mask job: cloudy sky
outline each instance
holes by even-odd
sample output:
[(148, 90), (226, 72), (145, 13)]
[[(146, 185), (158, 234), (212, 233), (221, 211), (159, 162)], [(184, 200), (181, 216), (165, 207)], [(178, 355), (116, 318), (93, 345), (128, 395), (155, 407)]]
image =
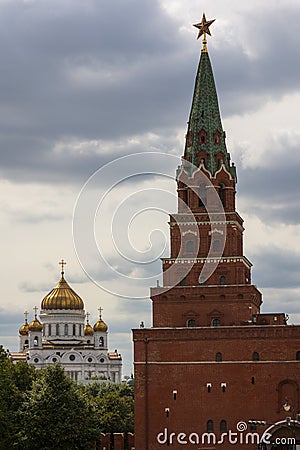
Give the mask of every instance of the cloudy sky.
[(168, 254), (167, 213), (176, 209), (176, 185), (172, 179), (183, 145), (201, 44), (196, 40), (197, 30), (190, 25), (201, 20), (204, 9), (208, 19), (216, 18), (209, 41), (209, 51), (214, 70), (228, 149), (238, 169), (238, 209), (245, 222), (245, 254), (253, 263), (253, 281), (264, 294), (263, 311), (287, 311), (293, 324), (300, 320), (299, 296), (300, 292), (300, 192), (299, 188), (300, 146), (299, 110), (300, 98), (300, 0), (277, 0), (242, 2), (238, 0), (213, 0), (209, 3), (199, 0), (0, 0), (0, 188), (1, 264), (0, 343), (12, 351), (18, 349), (18, 331), (26, 308), (30, 313), (59, 279), (59, 259), (67, 260), (66, 278), (84, 300), (92, 322), (97, 321), (97, 308), (101, 305), (110, 330), (110, 348), (119, 350), (123, 355), (126, 375), (132, 371), (131, 328), (138, 326), (141, 320), (151, 327), (151, 304), (147, 297), (148, 289), (160, 276), (159, 256)]

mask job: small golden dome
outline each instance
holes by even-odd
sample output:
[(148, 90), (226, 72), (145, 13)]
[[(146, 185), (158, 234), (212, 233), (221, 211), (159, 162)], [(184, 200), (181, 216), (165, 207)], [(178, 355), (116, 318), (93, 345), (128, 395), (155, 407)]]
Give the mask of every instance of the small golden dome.
[(29, 329), (29, 331), (36, 331), (34, 332), (42, 331), (43, 327), (43, 326), (39, 320), (38, 320), (36, 316), (35, 317), (31, 322), (28, 327)]
[(62, 275), (56, 286), (46, 295), (42, 301), (41, 306), (41, 310), (51, 310), (55, 309), (62, 310), (84, 310), (84, 305), (83, 301), (75, 291), (71, 288)]
[(87, 322), (84, 328), (84, 335), (87, 336), (93, 336), (94, 332), (93, 327)]
[(21, 326), (19, 330), (19, 334), (22, 336), (24, 336), (28, 335), (29, 329), (29, 325), (27, 321), (27, 319), (25, 319), (25, 323)]
[(102, 307), (100, 307), (98, 308), (99, 314), (99, 318), (97, 322), (95, 324), (93, 328), (95, 332), (106, 332), (108, 330), (108, 326), (106, 324), (102, 319), (102, 311), (103, 311)]
[(95, 324), (93, 328), (95, 332), (106, 332), (108, 329), (108, 327), (102, 319), (100, 318)]

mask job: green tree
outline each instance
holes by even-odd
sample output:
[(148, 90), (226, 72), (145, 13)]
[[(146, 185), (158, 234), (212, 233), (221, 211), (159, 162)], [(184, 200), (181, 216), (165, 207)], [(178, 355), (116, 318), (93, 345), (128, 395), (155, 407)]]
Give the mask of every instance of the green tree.
[(86, 399), (77, 384), (70, 379), (59, 365), (54, 365), (38, 371), (37, 379), (32, 383), (32, 388), (28, 393), (23, 403), (20, 416), (22, 423), (22, 429), (20, 433), (17, 448), (35, 450), (41, 449), (46, 450), (87, 450), (92, 447), (95, 440), (98, 435), (98, 431), (94, 421), (94, 412)]
[(83, 388), (96, 415), (96, 421), (101, 432), (105, 433), (124, 432), (133, 432), (134, 428), (134, 407), (133, 388), (125, 384), (102, 383), (96, 382), (89, 385), (83, 387)]
[(0, 450), (5, 450), (12, 449), (16, 438), (20, 430), (19, 412), (23, 399), (23, 393), (31, 387), (31, 384), (35, 374), (35, 369), (31, 367), (26, 363), (20, 362), (14, 364), (8, 357), (2, 346), (0, 346)]

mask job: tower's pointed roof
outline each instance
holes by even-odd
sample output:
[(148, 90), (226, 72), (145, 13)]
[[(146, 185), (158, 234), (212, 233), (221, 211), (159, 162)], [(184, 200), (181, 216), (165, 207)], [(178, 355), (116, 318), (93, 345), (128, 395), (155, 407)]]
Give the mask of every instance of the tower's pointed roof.
[(235, 178), (234, 167), (230, 167), (230, 156), (226, 149), (225, 138), (225, 133), (223, 129), (220, 112), (217, 92), (212, 67), (206, 45), (206, 34), (204, 33), (203, 47), (202, 50), (196, 78), (191, 110), (189, 118), (187, 135), (184, 155), (187, 160), (199, 167), (200, 159), (204, 159), (205, 165), (213, 176), (220, 167), (222, 161), (229, 172), (229, 169)]

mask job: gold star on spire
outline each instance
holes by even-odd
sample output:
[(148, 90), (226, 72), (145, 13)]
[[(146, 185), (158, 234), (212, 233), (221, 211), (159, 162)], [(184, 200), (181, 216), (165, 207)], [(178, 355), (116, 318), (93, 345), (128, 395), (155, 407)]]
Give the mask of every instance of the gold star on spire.
[(205, 14), (203, 13), (202, 21), (200, 23), (192, 25), (200, 30), (199, 31), (197, 38), (198, 40), (203, 34), (203, 47), (202, 51), (207, 51), (206, 44), (207, 43), (206, 38), (206, 34), (210, 35), (211, 37), (211, 33), (209, 28), (215, 20), (215, 19), (207, 21), (206, 18)]

